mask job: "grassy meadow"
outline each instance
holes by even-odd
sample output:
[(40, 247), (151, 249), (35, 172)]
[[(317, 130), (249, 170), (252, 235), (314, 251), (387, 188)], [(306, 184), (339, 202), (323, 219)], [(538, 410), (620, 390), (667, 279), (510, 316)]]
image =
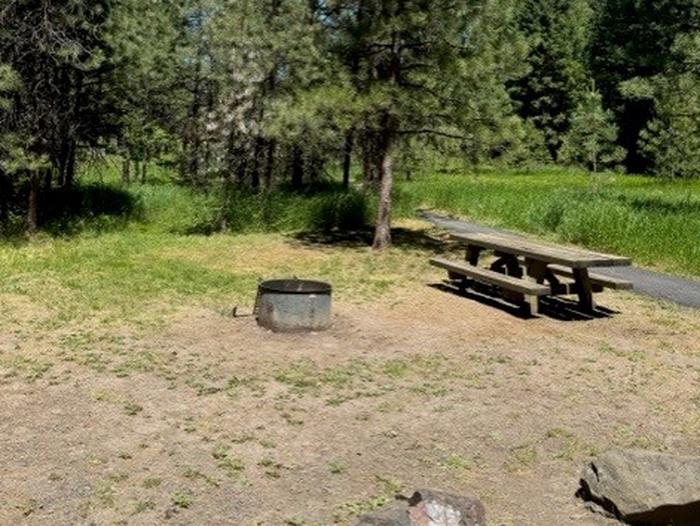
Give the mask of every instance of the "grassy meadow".
[[(399, 178), (395, 192), (394, 215), (397, 219), (414, 218), (418, 209), (426, 208), (490, 225), (524, 232), (552, 240), (632, 257), (637, 264), (679, 274), (700, 276), (700, 180), (671, 180), (655, 177), (607, 173), (591, 175), (582, 171), (548, 167), (526, 171), (485, 168), (471, 170), (461, 167), (455, 170), (425, 169), (409, 180)], [(46, 229), (53, 234), (125, 231), (167, 235), (208, 234), (227, 231), (234, 233), (358, 231), (374, 222), (375, 199), (356, 188), (346, 194), (334, 180), (319, 184), (302, 192), (278, 191), (266, 194), (236, 193), (226, 196), (216, 190), (204, 193), (173, 184), (172, 173), (153, 168), (149, 184), (135, 184), (127, 188), (120, 186), (116, 162), (92, 166), (84, 175), (84, 187), (74, 201), (72, 211), (49, 211), (56, 217)]]
[[(0, 241), (0, 292), (44, 304), (48, 318), (37, 316), (37, 322), (60, 324), (101, 313), (102, 320), (130, 318), (130, 311), (140, 323), (157, 320), (162, 310), (186, 297), (205, 299), (226, 309), (233, 295), (242, 302), (248, 299), (258, 279), (274, 275), (312, 275), (333, 281), (342, 295), (375, 295), (401, 281), (403, 275), (418, 276), (422, 273), (426, 254), (419, 235), (398, 236), (397, 248), (380, 258), (374, 257), (363, 243), (370, 238), (374, 205), (357, 189), (346, 194), (331, 182), (301, 193), (279, 191), (262, 195), (203, 193), (174, 184), (166, 171), (153, 171), (149, 184), (120, 185), (115, 164), (88, 169), (67, 208), (53, 211), (44, 231), (29, 241), (19, 236)], [(397, 183), (395, 210), (397, 225), (410, 221), (422, 207), (559, 241), (631, 256), (636, 263), (682, 274), (700, 276), (700, 181), (667, 181), (646, 177), (547, 170), (529, 173), (480, 170), (472, 174), (432, 174)], [(285, 253), (284, 245), (289, 244), (323, 249), (305, 262)], [(344, 237), (337, 232), (356, 231), (360, 235)], [(147, 305), (153, 316), (143, 316), (143, 305)], [(8, 314), (2, 323), (17, 321)]]
[(666, 180), (650, 177), (613, 174), (590, 175), (582, 172), (551, 169), (531, 172), (480, 170), (471, 175), (430, 174), (398, 185), (398, 214), (408, 216), (418, 207), (426, 207), (487, 224), (534, 234), (551, 240), (579, 245), (587, 248), (630, 256), (638, 264), (681, 274), (700, 276), (700, 180)]

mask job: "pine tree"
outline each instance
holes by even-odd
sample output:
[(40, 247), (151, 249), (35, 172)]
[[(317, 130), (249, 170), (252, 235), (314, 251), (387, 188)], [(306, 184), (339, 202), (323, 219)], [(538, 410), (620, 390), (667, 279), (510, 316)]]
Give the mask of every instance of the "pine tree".
[(111, 51), (110, 58), (111, 68), (106, 82), (109, 87), (110, 104), (117, 109), (118, 116), (114, 130), (123, 164), (123, 180), (128, 183), (131, 178), (132, 162), (140, 164), (142, 172), (151, 160), (174, 163), (182, 153), (177, 141), (182, 139), (186, 125), (187, 108), (192, 96), (188, 89), (188, 75), (191, 62), (190, 41), (187, 37), (187, 16), (189, 3), (184, 0), (155, 0), (146, 3), (139, 0), (120, 0), (113, 5), (106, 38)]
[(595, 173), (604, 168), (616, 168), (624, 157), (624, 150), (616, 144), (618, 132), (612, 112), (604, 110), (602, 106), (602, 97), (598, 91), (591, 89), (583, 98), (572, 114), (570, 130), (564, 138), (559, 155), (563, 162), (580, 165)]
[(14, 70), (7, 64), (0, 64), (0, 234), (4, 229), (9, 221), (12, 186), (10, 177), (13, 167), (16, 163), (16, 151), (12, 148), (13, 138), (7, 131), (10, 127), (9, 120), (13, 104), (12, 96), (21, 86), (20, 79)]
[(585, 80), (588, 76), (588, 50), (590, 43), (593, 12), (589, 0), (526, 0), (521, 2), (518, 12), (518, 26), (527, 38), (530, 46), (527, 59), (529, 70), (526, 75), (513, 83), (511, 88), (513, 96), (520, 106), (519, 112), (522, 117), (532, 122), (544, 135), (551, 158), (555, 159), (563, 136), (568, 129), (572, 112), (585, 92)]
[(640, 134), (654, 117), (655, 109), (653, 99), (644, 97), (629, 97), (620, 88), (623, 83), (637, 78), (650, 79), (665, 72), (673, 60), (674, 53), (673, 48), (677, 36), (697, 29), (700, 25), (700, 4), (695, 0), (595, 0), (596, 12), (591, 49), (591, 70), (597, 86), (602, 93), (604, 106), (614, 112), (619, 129), (619, 143), (627, 152), (625, 163), (628, 171), (642, 173), (649, 170), (652, 160), (641, 147)]
[(640, 135), (640, 148), (651, 160), (651, 167), (654, 173), (666, 177), (700, 177), (700, 31), (677, 36), (673, 49), (675, 57), (665, 72), (650, 79), (636, 79), (625, 84), (624, 91), (628, 96), (652, 101), (655, 109), (655, 116)]
[(11, 185), (27, 183), (26, 226), (30, 232), (36, 229), (39, 215), (38, 205), (41, 180), (48, 188), (56, 179), (63, 188), (69, 188), (74, 180), (78, 143), (95, 146), (101, 138), (109, 134), (115, 119), (114, 108), (110, 107), (104, 80), (109, 69), (108, 48), (105, 38), (111, 3), (105, 0), (90, 2), (52, 2), (48, 0), (18, 0), (0, 9), (0, 56), (14, 71), (24, 89), (16, 91), (11, 111), (3, 117), (3, 129), (7, 134), (4, 148), (15, 161), (5, 166), (6, 175), (11, 174), (15, 180)]
[(333, 38), (336, 53), (341, 57), (352, 86), (356, 107), (352, 129), (362, 136), (372, 158), (366, 163), (371, 172), (378, 175), (379, 200), (373, 247), (381, 251), (391, 244), (391, 211), (395, 153), (400, 142), (412, 138), (448, 138), (470, 145), (483, 129), (497, 126), (504, 112), (509, 113), (509, 99), (504, 88), (504, 81), (520, 73), (523, 48), (513, 25), (514, 11), (511, 3), (504, 0), (488, 0), (459, 4), (450, 0), (389, 0), (338, 0), (326, 2), (326, 20), (335, 30)]

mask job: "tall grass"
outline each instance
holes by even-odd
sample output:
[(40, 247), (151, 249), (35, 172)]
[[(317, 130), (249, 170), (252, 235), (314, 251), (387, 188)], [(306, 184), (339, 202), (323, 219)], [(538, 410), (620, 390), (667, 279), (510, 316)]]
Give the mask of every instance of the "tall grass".
[[(394, 217), (414, 217), (417, 208), (428, 207), (492, 225), (528, 232), (554, 240), (631, 256), (639, 263), (680, 273), (700, 275), (700, 181), (669, 181), (650, 177), (608, 174), (592, 176), (581, 172), (545, 168), (530, 172), (483, 169), (467, 175), (463, 166), (449, 172), (424, 174), (396, 184)], [(233, 233), (358, 230), (373, 221), (375, 198), (356, 190), (345, 192), (332, 182), (299, 193), (281, 190), (257, 193), (237, 191), (226, 194), (220, 187), (204, 192), (179, 185), (166, 172), (153, 170), (153, 179), (146, 184), (121, 185), (118, 164), (111, 162), (82, 174), (80, 186), (61, 208), (47, 208), (48, 218), (44, 228), (55, 236), (102, 233), (123, 230), (145, 233), (187, 235), (227, 231)]]
[(648, 177), (624, 175), (595, 175), (563, 170), (542, 170), (534, 173), (489, 171), (483, 170), (472, 175), (431, 175), (400, 183), (397, 192), (397, 207), (400, 214), (407, 214), (419, 207), (428, 207), (492, 225), (528, 232), (555, 240), (577, 244), (592, 249), (613, 252), (631, 256), (639, 263), (682, 273), (700, 275), (700, 181), (671, 181)]
[(370, 207), (367, 196), (354, 190), (348, 192), (332, 187), (302, 194), (280, 191), (254, 194), (249, 192), (236, 192), (224, 199), (224, 206), (221, 214), (230, 230), (242, 232), (265, 231), (322, 231), (327, 232), (337, 229), (346, 231), (361, 229), (368, 222)]

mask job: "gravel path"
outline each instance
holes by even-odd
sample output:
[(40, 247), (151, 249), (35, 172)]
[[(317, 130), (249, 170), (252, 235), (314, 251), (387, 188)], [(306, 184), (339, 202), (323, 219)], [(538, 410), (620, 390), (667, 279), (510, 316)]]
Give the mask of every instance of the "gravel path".
[[(672, 302), (681, 305), (700, 309), (700, 281), (682, 278), (667, 274), (652, 271), (632, 266), (634, 267), (624, 267), (596, 268), (596, 273), (604, 274), (609, 276), (628, 280), (634, 283), (634, 292), (658, 299)], [(420, 211), (419, 215), (424, 219), (442, 228), (455, 232), (472, 233), (476, 232), (489, 233), (505, 233), (518, 236), (518, 233), (490, 227), (451, 218), (427, 211)]]

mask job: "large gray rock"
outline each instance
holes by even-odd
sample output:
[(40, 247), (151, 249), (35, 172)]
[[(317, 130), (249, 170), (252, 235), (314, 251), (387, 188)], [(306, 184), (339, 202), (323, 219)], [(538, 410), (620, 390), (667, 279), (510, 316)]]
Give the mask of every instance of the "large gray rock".
[(418, 490), (410, 498), (361, 517), (355, 526), (486, 526), (485, 511), (481, 502), (477, 499), (428, 490)]
[(676, 456), (640, 450), (613, 450), (603, 454), (584, 468), (581, 478), (581, 486), (577, 495), (585, 500), (594, 510), (606, 513), (620, 520), (636, 526), (700, 526), (700, 458)]

